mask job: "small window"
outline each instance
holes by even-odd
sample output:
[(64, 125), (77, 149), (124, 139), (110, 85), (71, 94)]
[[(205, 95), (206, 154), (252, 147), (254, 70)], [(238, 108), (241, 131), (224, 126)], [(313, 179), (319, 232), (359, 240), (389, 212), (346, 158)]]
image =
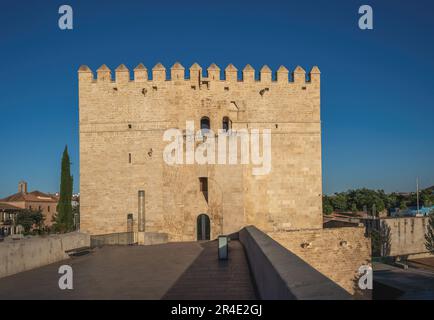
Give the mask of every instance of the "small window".
[(204, 87), (205, 85), (208, 90), (209, 88), (209, 81), (202, 81), (202, 84)]
[(129, 161), (130, 165), (132, 161), (132, 156), (130, 152), (129, 154)]
[(232, 125), (232, 124), (231, 120), (227, 117), (223, 117), (222, 125), (222, 129), (225, 131), (227, 131), (231, 129)]
[(132, 125), (130, 124), (128, 124), (128, 128), (131, 129), (132, 127)]
[(128, 213), (127, 216), (127, 232), (131, 234), (128, 237), (128, 243), (133, 242), (130, 236), (134, 236), (132, 234), (133, 230), (133, 226), (134, 222), (133, 219), (133, 215), (132, 213)]
[(204, 196), (205, 199), (208, 203), (208, 178), (206, 177), (201, 177), (200, 179), (199, 177), (200, 185), (200, 190)]
[(40, 207), (39, 205), (38, 210), (41, 211), (41, 206)]
[(47, 211), (50, 212), (50, 206), (47, 206)]
[(201, 130), (209, 130), (210, 128), (210, 119), (207, 117), (202, 117), (200, 122), (200, 126)]
[(32, 206), (30, 204), (29, 209), (32, 210)]

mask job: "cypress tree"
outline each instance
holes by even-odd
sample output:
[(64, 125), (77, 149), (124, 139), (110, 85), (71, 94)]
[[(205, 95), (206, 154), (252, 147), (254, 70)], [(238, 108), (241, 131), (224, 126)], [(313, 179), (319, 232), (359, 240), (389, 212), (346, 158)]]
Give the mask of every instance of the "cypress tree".
[(73, 178), (70, 173), (70, 161), (68, 153), (67, 147), (66, 145), (62, 156), (61, 171), (60, 194), (59, 201), (57, 207), (57, 214), (55, 220), (55, 230), (59, 232), (67, 232), (72, 231), (73, 227), (73, 219), (72, 206), (71, 199), (72, 201), (73, 182)]

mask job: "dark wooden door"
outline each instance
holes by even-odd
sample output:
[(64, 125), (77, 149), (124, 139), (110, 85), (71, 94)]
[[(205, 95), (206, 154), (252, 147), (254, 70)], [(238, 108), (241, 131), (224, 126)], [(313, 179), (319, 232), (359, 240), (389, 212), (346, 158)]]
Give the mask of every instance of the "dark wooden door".
[(205, 214), (200, 214), (197, 218), (197, 239), (198, 241), (203, 240), (210, 240), (210, 221), (209, 217)]

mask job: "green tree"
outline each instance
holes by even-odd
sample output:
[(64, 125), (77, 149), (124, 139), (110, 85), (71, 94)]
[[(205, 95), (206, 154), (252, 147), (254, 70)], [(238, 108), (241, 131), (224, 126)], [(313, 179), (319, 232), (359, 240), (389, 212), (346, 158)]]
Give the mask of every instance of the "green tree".
[(428, 226), (427, 227), (427, 231), (425, 235), (425, 241), (426, 239), (425, 245), (426, 249), (432, 253), (434, 254), (434, 213), (431, 213), (429, 216)]
[(387, 211), (389, 211), (397, 206), (397, 198), (395, 193), (387, 194), (383, 191), (385, 190), (378, 190), (377, 193), (378, 195), (381, 199)]
[(331, 203), (330, 197), (326, 195), (323, 195), (323, 213), (327, 215), (330, 215), (333, 211), (333, 207)]
[(338, 211), (343, 211), (347, 210), (347, 197), (346, 193), (334, 193), (336, 194), (332, 197), (331, 198), (331, 203), (334, 209)]
[(358, 210), (356, 203), (352, 203), (351, 206), (351, 211), (354, 213), (356, 213)]
[(42, 227), (43, 222), (44, 218), (43, 214), (39, 211), (23, 210), (25, 211), (22, 211), (17, 214), (16, 223), (17, 225), (21, 225), (24, 229), (24, 233), (27, 234), (33, 229), (31, 228), (36, 228), (40, 230)]
[(333, 207), (329, 204), (327, 204), (323, 206), (323, 213), (327, 215), (328, 215), (332, 214), (333, 210)]
[(73, 178), (70, 173), (70, 161), (68, 153), (67, 146), (65, 146), (62, 158), (61, 167), (61, 171), (60, 194), (59, 201), (57, 207), (57, 214), (55, 218), (54, 230), (58, 232), (68, 232), (73, 230), (73, 217), (71, 199), (72, 201)]
[(361, 209), (366, 206), (372, 215), (372, 208), (376, 207), (375, 208), (377, 212), (382, 212), (385, 208), (385, 204), (383, 199), (387, 197), (384, 192), (385, 191), (379, 190), (377, 191), (364, 188), (363, 189), (351, 190), (348, 191), (347, 194), (348, 203), (351, 203), (351, 208), (353, 209), (355, 203), (355, 207)]
[(430, 190), (428, 189), (426, 189), (420, 192), (420, 201), (423, 206), (428, 207), (432, 206), (434, 202), (434, 197)]
[(387, 224), (382, 221), (378, 226), (371, 231), (371, 241), (372, 255), (375, 257), (384, 257), (390, 255), (391, 245), (391, 229)]
[[(341, 212), (344, 211), (351, 211), (355, 212), (361, 210), (367, 210), (370, 214), (374, 214), (374, 210), (376, 216), (385, 210), (391, 211), (390, 210), (398, 207), (403, 210), (407, 208), (407, 206), (416, 206), (416, 193), (412, 193), (407, 195), (394, 193), (387, 194), (382, 190), (372, 190), (364, 188), (353, 190), (350, 189), (346, 192), (336, 193), (333, 195), (323, 197), (323, 213), (327, 214), (333, 211)], [(434, 196), (430, 188), (420, 191), (420, 204), (429, 207), (434, 203)]]
[(396, 193), (392, 193), (388, 195), (387, 194), (388, 200), (388, 202), (387, 206), (386, 206), (388, 210), (394, 209), (398, 207), (399, 207), (399, 202), (398, 195)]

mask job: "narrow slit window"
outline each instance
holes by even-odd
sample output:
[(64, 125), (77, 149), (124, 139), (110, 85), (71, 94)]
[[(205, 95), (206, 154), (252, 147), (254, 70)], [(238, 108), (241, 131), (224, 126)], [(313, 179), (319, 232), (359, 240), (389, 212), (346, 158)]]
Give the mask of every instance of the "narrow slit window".
[(222, 124), (222, 129), (225, 131), (229, 131), (231, 129), (232, 125), (232, 123), (230, 119), (228, 118), (230, 117), (223, 117)]
[(200, 179), (199, 177), (200, 185), (200, 190), (204, 196), (204, 197), (207, 203), (208, 201), (208, 178), (206, 177), (201, 177)]

